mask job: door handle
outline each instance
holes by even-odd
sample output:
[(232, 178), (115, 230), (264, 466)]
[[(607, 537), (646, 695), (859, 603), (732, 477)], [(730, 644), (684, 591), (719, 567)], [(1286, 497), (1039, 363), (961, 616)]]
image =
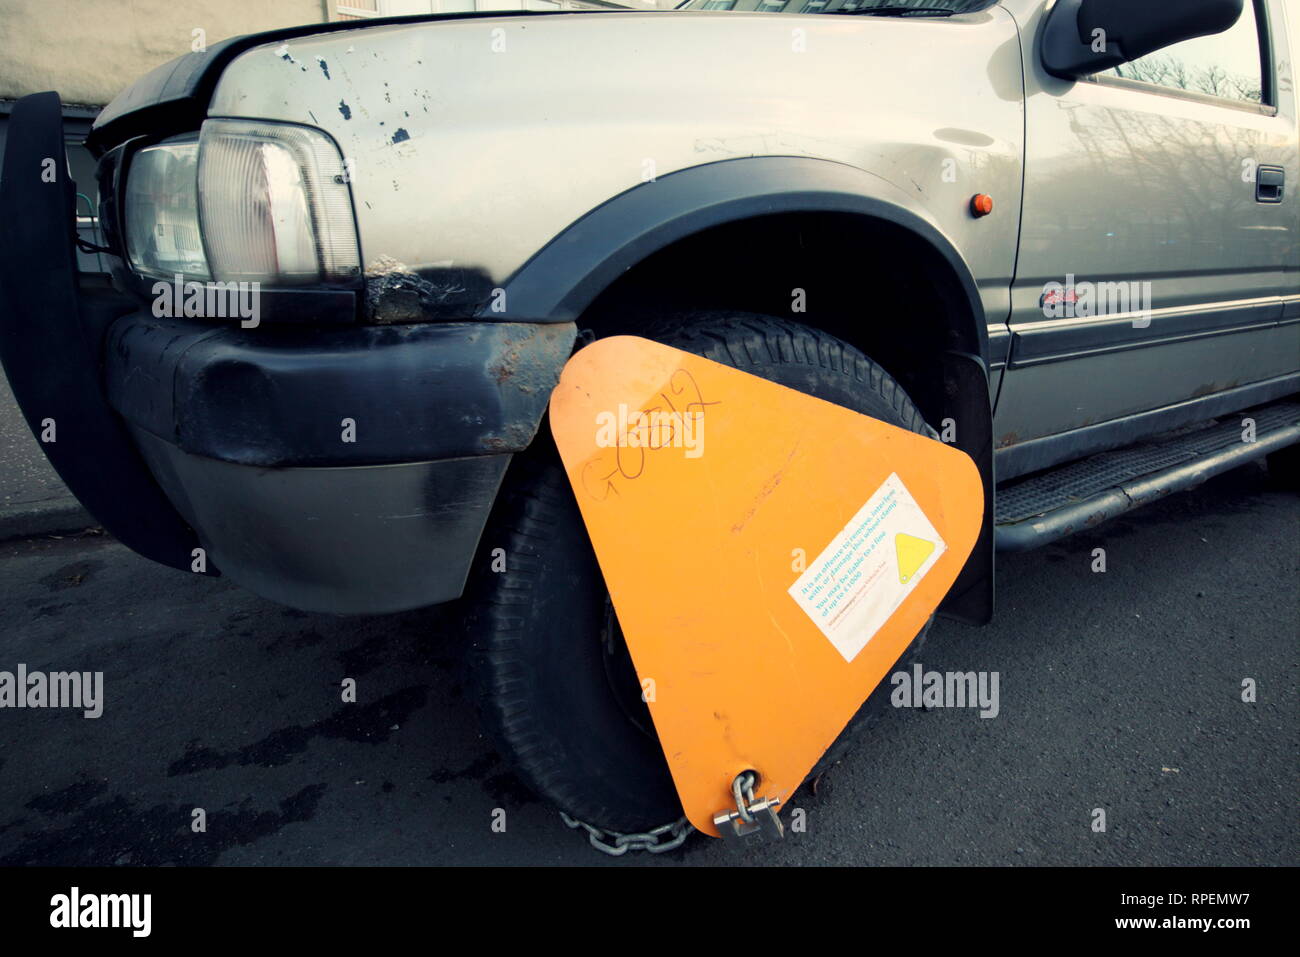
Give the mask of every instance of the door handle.
[(1257, 166), (1256, 171), (1256, 183), (1255, 198), (1258, 203), (1280, 203), (1283, 199), (1285, 172), (1284, 168), (1275, 166)]

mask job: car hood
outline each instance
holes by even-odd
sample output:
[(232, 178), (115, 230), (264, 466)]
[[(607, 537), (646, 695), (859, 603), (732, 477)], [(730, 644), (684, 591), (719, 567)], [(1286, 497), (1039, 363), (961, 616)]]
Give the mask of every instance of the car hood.
[(230, 38), (210, 45), (203, 52), (191, 52), (160, 65), (123, 90), (98, 114), (85, 143), (96, 156), (131, 137), (146, 133), (197, 127), (202, 120), (221, 73), (240, 54), (260, 45), (343, 31), (359, 31), (385, 26), (483, 18), (565, 16), (609, 11), (584, 10), (580, 11), (499, 11), (435, 14), (310, 24)]

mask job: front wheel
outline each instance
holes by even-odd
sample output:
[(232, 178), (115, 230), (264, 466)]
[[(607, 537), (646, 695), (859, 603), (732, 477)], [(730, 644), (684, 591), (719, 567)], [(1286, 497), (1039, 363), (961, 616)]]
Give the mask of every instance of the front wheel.
[[(469, 668), (486, 731), (528, 786), (571, 816), (609, 831), (644, 831), (681, 816), (681, 808), (575, 499), (552, 440), (540, 438), (512, 464), (482, 544), (484, 550), (505, 549), (505, 571), (494, 571), (480, 559), (468, 593), (471, 637)], [(933, 434), (905, 392), (884, 370), (853, 347), (822, 332), (789, 321), (751, 314), (701, 313), (676, 318), (648, 329), (645, 336), (915, 432)], [(834, 763), (888, 705), (889, 687), (882, 681), (814, 769), (814, 775)], [(903, 655), (914, 657), (929, 624)]]

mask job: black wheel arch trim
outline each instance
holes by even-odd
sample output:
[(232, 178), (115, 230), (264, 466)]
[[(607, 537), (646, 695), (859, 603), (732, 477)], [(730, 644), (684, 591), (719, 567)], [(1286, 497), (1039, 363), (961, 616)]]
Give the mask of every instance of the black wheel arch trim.
[(714, 227), (764, 215), (806, 212), (840, 212), (881, 220), (908, 230), (931, 246), (946, 261), (964, 296), (969, 313), (961, 333), (961, 348), (990, 362), (986, 318), (974, 278), (960, 253), (935, 224), (898, 204), (874, 195), (894, 188), (867, 171), (835, 161), (802, 157), (750, 157), (722, 160), (674, 172), (621, 193), (579, 218), (542, 248), (504, 284), (505, 310), (494, 314), (486, 304), (479, 311), (481, 317), (525, 321), (573, 321), (615, 280), (652, 254), (681, 239)]
[(964, 422), (957, 445), (977, 462), (984, 484), (986, 503), (982, 535), (971, 561), (938, 610), (939, 615), (972, 624), (985, 624), (993, 614), (992, 520), (995, 483), (988, 370), (991, 361), (986, 317), (973, 276), (959, 252), (935, 225), (908, 209), (873, 194), (893, 188), (868, 172), (838, 162), (801, 157), (760, 157), (723, 160), (674, 172), (619, 194), (574, 222), (537, 253), (504, 284), (505, 311), (492, 313), (485, 305), (480, 317), (516, 321), (574, 321), (616, 280), (647, 257), (684, 238), (710, 228), (763, 215), (805, 212), (842, 212), (880, 219), (906, 229), (927, 243), (947, 262), (966, 300), (968, 312), (959, 339), (963, 348), (935, 357), (942, 364), (946, 398), (941, 407), (925, 411), (941, 417), (951, 415)]

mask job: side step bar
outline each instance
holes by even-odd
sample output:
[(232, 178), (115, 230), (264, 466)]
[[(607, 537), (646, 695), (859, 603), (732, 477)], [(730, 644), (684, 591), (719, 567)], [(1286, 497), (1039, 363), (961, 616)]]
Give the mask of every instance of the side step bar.
[[(1194, 426), (1126, 448), (1099, 454), (1020, 481), (998, 490), (995, 522), (998, 551), (1026, 551), (1098, 524), (1169, 493), (1195, 486), (1214, 476), (1300, 441), (1300, 402), (1288, 400), (1226, 416), (1208, 425)], [(1255, 420), (1255, 442), (1243, 441), (1244, 418)]]

